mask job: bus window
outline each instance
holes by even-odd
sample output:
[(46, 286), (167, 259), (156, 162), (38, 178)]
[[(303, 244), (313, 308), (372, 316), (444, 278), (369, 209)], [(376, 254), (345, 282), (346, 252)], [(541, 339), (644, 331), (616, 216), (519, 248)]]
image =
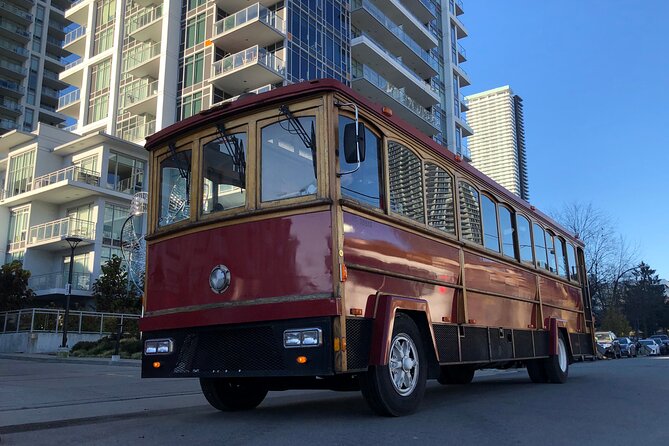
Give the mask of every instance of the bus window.
[(190, 212), (190, 191), (191, 169), (192, 152), (188, 150), (179, 152), (165, 159), (160, 164), (161, 174), (160, 201), (160, 217), (158, 222), (158, 226), (164, 226), (178, 222), (189, 218)]
[(203, 195), (202, 214), (214, 213), (227, 209), (245, 206), (246, 201), (246, 178), (245, 174), (246, 166), (246, 156), (247, 140), (246, 133), (242, 132), (218, 138), (205, 144), (203, 148)]
[(533, 225), (534, 242), (536, 265), (537, 268), (541, 268), (548, 269), (546, 247), (545, 236), (545, 232), (543, 228), (537, 224)]
[(482, 245), (481, 224), (481, 218), (479, 200), (479, 192), (471, 185), (463, 181), (459, 181), (459, 188), (460, 220), (461, 226), (462, 238)]
[(420, 159), (412, 152), (400, 144), (395, 142), (389, 142), (388, 147), (389, 180), (390, 184), (390, 207), (392, 211), (410, 218), (419, 222), (424, 222), (424, 211), (421, 163)]
[[(311, 150), (293, 130), (287, 120), (283, 120), (262, 128), (261, 137), (261, 201), (265, 202), (315, 194), (317, 190), (316, 174), (315, 170), (316, 164)], [(315, 117), (299, 117), (298, 120), (308, 133), (315, 124)]]
[(518, 241), (520, 252), (520, 260), (523, 262), (533, 264), (533, 255), (530, 231), (530, 225), (528, 220), (524, 217), (520, 215), (516, 214), (516, 218), (518, 234)]
[(546, 246), (548, 258), (548, 268), (550, 272), (556, 273), (556, 260), (554, 244), (554, 235), (550, 231), (546, 231)]
[(426, 204), (427, 214), (427, 222), (431, 226), (451, 234), (455, 235), (455, 216), (452, 178), (450, 174), (445, 170), (432, 163), (425, 163)]
[(504, 206), (499, 206), (498, 210), (499, 212), (499, 221), (502, 239), (502, 251), (504, 255), (512, 258), (516, 258), (516, 254), (514, 240), (514, 230), (512, 220), (512, 214), (510, 210)]
[(481, 198), (484, 240), (484, 246), (499, 253), (500, 251), (497, 218), (496, 205), (487, 195), (482, 195)]
[(567, 243), (567, 249), (569, 278), (574, 281), (578, 281), (578, 270), (575, 258), (575, 251), (574, 247), (571, 243)]
[[(341, 183), (342, 196), (356, 200), (373, 206), (378, 208), (382, 208), (382, 196), (380, 187), (382, 175), (381, 170), (380, 151), (381, 140), (370, 130), (366, 127), (365, 132), (365, 160), (357, 171), (341, 176)], [(353, 119), (343, 116), (339, 116), (339, 148), (340, 172), (354, 171), (358, 163), (348, 164), (343, 156), (344, 136), (344, 128), (346, 124), (353, 123)]]
[(555, 247), (557, 262), (557, 271), (560, 276), (567, 278), (567, 263), (566, 254), (564, 246), (564, 240), (560, 237), (555, 237)]

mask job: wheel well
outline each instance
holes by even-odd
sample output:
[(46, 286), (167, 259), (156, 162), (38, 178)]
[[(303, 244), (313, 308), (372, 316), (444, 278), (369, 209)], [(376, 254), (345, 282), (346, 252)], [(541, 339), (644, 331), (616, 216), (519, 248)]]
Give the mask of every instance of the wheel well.
[(429, 324), (425, 313), (421, 311), (415, 311), (399, 309), (398, 308), (397, 313), (402, 313), (410, 317), (416, 325), (420, 333), (423, 346), (428, 362), (428, 378), (433, 379), (439, 377), (440, 369), (436, 354)]
[(558, 327), (559, 332), (564, 338), (566, 346), (568, 356), (568, 360), (570, 364), (574, 362), (574, 357), (571, 344), (571, 340), (569, 336), (569, 334), (566, 327)]

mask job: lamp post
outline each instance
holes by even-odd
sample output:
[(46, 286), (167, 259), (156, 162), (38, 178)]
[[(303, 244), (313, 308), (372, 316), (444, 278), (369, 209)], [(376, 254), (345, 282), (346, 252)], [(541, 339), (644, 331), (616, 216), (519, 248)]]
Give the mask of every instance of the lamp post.
[(65, 240), (67, 241), (71, 249), (69, 272), (68, 282), (66, 286), (66, 296), (65, 313), (63, 325), (62, 339), (62, 343), (61, 348), (67, 348), (67, 340), (68, 324), (70, 304), (72, 285), (73, 276), (74, 256), (75, 249), (82, 239), (77, 237), (67, 237)]

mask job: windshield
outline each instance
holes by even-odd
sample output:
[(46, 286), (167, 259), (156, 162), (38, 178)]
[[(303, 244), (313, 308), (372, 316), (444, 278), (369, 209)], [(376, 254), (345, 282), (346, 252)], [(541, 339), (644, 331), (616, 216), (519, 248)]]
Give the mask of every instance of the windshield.
[(246, 202), (246, 164), (245, 160), (247, 142), (246, 133), (237, 133), (228, 135), (224, 135), (204, 145), (203, 150), (203, 193), (202, 214), (213, 213), (233, 208), (244, 206)]
[(611, 342), (612, 340), (610, 334), (606, 333), (601, 333), (599, 334), (595, 334), (596, 339), (599, 341), (607, 342)]
[(641, 340), (640, 343), (644, 345), (656, 345), (654, 341), (650, 340)]
[(165, 226), (189, 218), (190, 206), (189, 197), (190, 187), (191, 157), (192, 159), (191, 150), (174, 153), (160, 163), (161, 173), (160, 204), (160, 213), (159, 226)]

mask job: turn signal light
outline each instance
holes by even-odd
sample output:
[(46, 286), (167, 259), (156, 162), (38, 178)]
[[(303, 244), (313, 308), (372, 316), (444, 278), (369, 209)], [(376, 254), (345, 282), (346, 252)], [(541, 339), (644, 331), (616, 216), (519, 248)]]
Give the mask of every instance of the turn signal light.
[(153, 362), (153, 366), (156, 370), (157, 369), (161, 367), (161, 362), (157, 361), (155, 362)]
[(307, 362), (307, 357), (305, 356), (298, 356), (296, 359), (297, 363), (300, 364), (306, 364)]
[(362, 316), (363, 312), (363, 310), (359, 308), (351, 308), (350, 310), (350, 314), (354, 316)]
[(390, 117), (393, 115), (393, 112), (391, 108), (386, 106), (385, 106), (383, 107), (382, 108), (382, 113), (387, 116)]

